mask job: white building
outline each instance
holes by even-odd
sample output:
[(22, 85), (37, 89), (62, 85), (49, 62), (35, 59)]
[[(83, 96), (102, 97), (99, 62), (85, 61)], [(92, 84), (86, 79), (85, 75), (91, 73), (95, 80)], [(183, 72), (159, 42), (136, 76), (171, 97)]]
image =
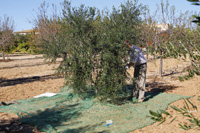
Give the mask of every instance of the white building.
[(35, 34), (39, 34), (38, 30), (30, 29), (29, 30), (17, 31), (13, 33), (15, 34), (19, 34), (23, 35), (30, 34), (33, 32), (35, 32)]

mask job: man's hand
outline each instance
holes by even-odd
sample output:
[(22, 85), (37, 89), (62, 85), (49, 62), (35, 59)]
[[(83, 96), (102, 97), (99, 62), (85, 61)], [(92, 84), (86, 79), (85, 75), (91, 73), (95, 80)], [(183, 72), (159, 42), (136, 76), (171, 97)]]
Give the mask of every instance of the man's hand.
[(132, 48), (132, 47), (129, 41), (126, 41), (127, 46), (130, 48)]

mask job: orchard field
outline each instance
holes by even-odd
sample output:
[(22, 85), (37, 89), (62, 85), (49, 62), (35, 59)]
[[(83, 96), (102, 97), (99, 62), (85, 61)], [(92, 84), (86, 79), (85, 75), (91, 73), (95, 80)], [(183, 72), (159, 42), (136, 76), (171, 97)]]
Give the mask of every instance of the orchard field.
[[(64, 84), (64, 78), (54, 75), (55, 69), (59, 65), (60, 61), (59, 60), (55, 63), (50, 65), (44, 62), (43, 55), (13, 55), (8, 56), (9, 60), (5, 61), (2, 61), (2, 56), (0, 59), (0, 101), (6, 102), (11, 101), (22, 99), (27, 99), (46, 92), (50, 92), (57, 93)], [(157, 92), (161, 92), (170, 94), (174, 94), (187, 96), (191, 96), (190, 100), (199, 108), (198, 96), (200, 96), (200, 76), (195, 76), (191, 79), (183, 82), (179, 81), (178, 76), (184, 75), (186, 69), (191, 63), (187, 60), (167, 58), (163, 60), (163, 76), (159, 78), (159, 60), (149, 57), (148, 61), (148, 65), (146, 91)], [(171, 124), (167, 121), (159, 126), (157, 122), (152, 125), (139, 129), (132, 131), (132, 133), (136, 133), (143, 132), (147, 133), (160, 132), (165, 133), (163, 132), (187, 132), (181, 129), (180, 130), (178, 123), (183, 123), (187, 121), (185, 118), (180, 115), (178, 115), (176, 120), (171, 123)], [(21, 132), (39, 132), (33, 126), (22, 124), (20, 124), (16, 121), (20, 118), (15, 114), (7, 113), (0, 113), (0, 119), (1, 127), (17, 128), (21, 128)], [(183, 107), (184, 103), (183, 99), (170, 104), (179, 107)], [(168, 109), (168, 111), (174, 115), (178, 113), (172, 109)], [(194, 114), (198, 119), (200, 116), (200, 112), (194, 112)], [(133, 68), (127, 70), (131, 75), (134, 71)], [(195, 130), (189, 130), (188, 132), (195, 132)]]
[[(199, 26), (191, 22), (199, 23), (199, 15), (195, 12), (188, 12), (176, 11), (175, 5), (170, 6), (169, 1), (163, 2), (162, 0), (153, 14), (146, 5), (140, 4), (139, 0), (128, 0), (117, 7), (113, 7), (111, 12), (106, 10), (100, 10), (95, 7), (89, 7), (82, 4), (78, 7), (73, 7), (70, 1), (66, 0), (60, 4), (60, 8), (53, 4), (49, 7), (49, 3), (43, 2), (35, 13), (32, 23), (35, 27), (31, 33), (26, 35), (17, 34), (13, 34), (14, 25), (6, 15), (4, 20), (0, 20), (0, 49), (2, 52), (0, 59), (0, 131), (11, 132), (11, 131), (22, 132), (38, 132), (37, 130), (48, 132), (102, 132), (150, 132), (182, 132), (196, 132), (195, 128), (200, 129), (200, 114), (198, 110), (200, 99), (200, 75), (200, 56), (200, 31)], [(146, 97), (143, 103), (138, 103), (128, 97), (131, 89), (135, 80), (133, 76), (134, 68), (126, 69), (130, 49), (126, 46), (128, 42), (146, 51), (147, 62)], [(53, 97), (44, 97), (36, 99), (33, 97), (47, 92), (58, 93)], [(108, 117), (114, 121), (114, 126), (107, 128), (103, 124)], [(200, 0), (190, 2), (198, 2), (193, 4), (199, 5)], [(5, 53), (10, 53), (5, 59)], [(168, 107), (167, 112), (164, 110)]]

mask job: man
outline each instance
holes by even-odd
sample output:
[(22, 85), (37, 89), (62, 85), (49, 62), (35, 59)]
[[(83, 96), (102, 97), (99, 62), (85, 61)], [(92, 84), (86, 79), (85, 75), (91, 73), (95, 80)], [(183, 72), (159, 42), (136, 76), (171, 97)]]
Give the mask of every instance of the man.
[(146, 74), (147, 68), (147, 61), (144, 56), (144, 55), (141, 50), (141, 49), (135, 46), (131, 46), (129, 41), (126, 42), (127, 45), (130, 49), (128, 59), (129, 60), (128, 63), (128, 67), (129, 67), (133, 66), (134, 68), (134, 85), (131, 96), (131, 100), (134, 96), (135, 97), (138, 99), (138, 102), (143, 102), (145, 93)]

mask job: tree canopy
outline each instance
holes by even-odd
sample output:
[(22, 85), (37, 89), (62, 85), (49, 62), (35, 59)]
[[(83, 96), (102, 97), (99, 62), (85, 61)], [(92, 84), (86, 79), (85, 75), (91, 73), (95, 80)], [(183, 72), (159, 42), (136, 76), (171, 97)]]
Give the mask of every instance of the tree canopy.
[[(45, 52), (46, 58), (54, 62), (59, 56), (63, 59), (58, 69), (58, 72), (63, 74), (66, 79), (66, 84), (71, 86), (74, 90), (74, 91), (82, 96), (89, 92), (93, 92), (96, 98), (103, 100), (109, 100), (116, 103), (119, 99), (128, 76), (125, 68), (127, 52), (127, 48), (125, 47), (125, 41), (128, 40), (136, 45), (139, 45), (141, 34), (140, 24), (142, 23), (140, 16), (145, 6), (139, 5), (137, 1), (128, 1), (124, 4), (122, 3), (119, 8), (113, 7), (112, 12), (102, 11), (99, 10), (94, 7), (86, 7), (85, 5), (81, 5), (78, 7), (72, 7), (70, 2), (65, 0), (62, 4), (62, 16), (56, 17), (54, 16), (47, 18), (44, 13), (45, 11), (38, 16), (36, 22), (36, 27), (40, 28), (41, 43)], [(41, 7), (45, 7), (44, 3)]]

